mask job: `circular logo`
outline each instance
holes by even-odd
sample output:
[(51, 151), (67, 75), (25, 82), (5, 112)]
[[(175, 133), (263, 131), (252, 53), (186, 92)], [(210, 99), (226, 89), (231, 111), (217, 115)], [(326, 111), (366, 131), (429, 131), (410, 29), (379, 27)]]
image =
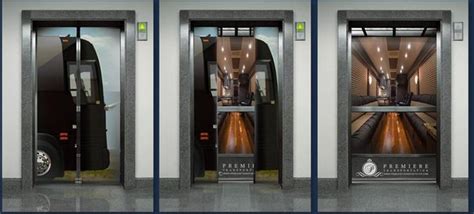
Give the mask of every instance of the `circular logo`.
[(370, 176), (374, 175), (377, 171), (377, 167), (375, 163), (370, 159), (368, 159), (366, 163), (362, 166), (362, 172), (368, 176)]

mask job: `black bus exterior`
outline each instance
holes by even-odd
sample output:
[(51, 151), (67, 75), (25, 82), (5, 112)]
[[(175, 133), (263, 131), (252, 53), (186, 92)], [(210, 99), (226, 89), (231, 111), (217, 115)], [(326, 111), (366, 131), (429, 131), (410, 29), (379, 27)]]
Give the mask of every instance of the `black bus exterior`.
[[(94, 46), (86, 40), (81, 39), (81, 66), (80, 81), (75, 81), (76, 63), (76, 37), (69, 37), (46, 36), (38, 37), (37, 54), (37, 128), (37, 162), (36, 169), (38, 178), (50, 179), (64, 176), (64, 170), (76, 170), (76, 154), (77, 150), (76, 137), (77, 128), (76, 117), (76, 95), (78, 90), (81, 96), (80, 114), (81, 118), (80, 136), (81, 144), (81, 170), (97, 170), (106, 169), (109, 165), (109, 152), (107, 147), (106, 132), (105, 107), (100, 64)], [(79, 90), (75, 85), (80, 85)]]

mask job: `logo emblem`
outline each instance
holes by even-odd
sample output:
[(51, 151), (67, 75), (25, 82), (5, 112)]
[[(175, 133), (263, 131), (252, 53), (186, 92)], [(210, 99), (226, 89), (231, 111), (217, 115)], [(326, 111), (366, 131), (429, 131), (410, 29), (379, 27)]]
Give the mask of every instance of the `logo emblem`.
[(366, 174), (368, 176), (373, 176), (377, 171), (377, 167), (375, 163), (370, 159), (368, 159), (366, 163), (362, 166), (362, 172)]
[(355, 174), (361, 177), (378, 177), (383, 174), (381, 173), (383, 172), (377, 172), (377, 165), (370, 159), (368, 159), (366, 163), (363, 164), (361, 172), (358, 172)]

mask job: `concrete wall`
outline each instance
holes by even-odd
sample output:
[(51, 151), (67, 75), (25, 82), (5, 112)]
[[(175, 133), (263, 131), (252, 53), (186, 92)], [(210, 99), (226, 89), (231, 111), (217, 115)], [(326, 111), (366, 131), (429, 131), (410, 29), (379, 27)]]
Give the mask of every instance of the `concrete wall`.
[(337, 172), (337, 90), (337, 10), (452, 10), (452, 22), (464, 22), (464, 41), (452, 41), (452, 94), (457, 96), (452, 96), (452, 139), (452, 178), (466, 178), (468, 174), (468, 122), (466, 118), (468, 114), (468, 96), (467, 92), (468, 82), (468, 0), (462, 0), (356, 0), (319, 0), (318, 9), (318, 103), (325, 103), (318, 106), (318, 178), (337, 178)]
[(2, 97), (4, 105), (2, 111), (3, 117), (2, 156), (3, 178), (21, 178), (21, 172), (21, 10), (136, 10), (136, 20), (148, 22), (149, 33), (147, 42), (136, 42), (136, 155), (136, 178), (148, 178), (153, 177), (153, 38), (153, 18), (153, 0), (83, 0), (79, 1), (73, 0), (3, 0), (3, 68)]
[(306, 41), (294, 41), (294, 138), (294, 177), (310, 177), (310, 140), (311, 135), (310, 128), (310, 101), (311, 95), (310, 70), (311, 62), (310, 57), (311, 51), (310, 30), (310, 0), (242, 0), (238, 1), (232, 0), (160, 0), (160, 7), (160, 128), (160, 178), (179, 178), (179, 96), (179, 11), (204, 9), (211, 10), (294, 10), (294, 21), (306, 21)]

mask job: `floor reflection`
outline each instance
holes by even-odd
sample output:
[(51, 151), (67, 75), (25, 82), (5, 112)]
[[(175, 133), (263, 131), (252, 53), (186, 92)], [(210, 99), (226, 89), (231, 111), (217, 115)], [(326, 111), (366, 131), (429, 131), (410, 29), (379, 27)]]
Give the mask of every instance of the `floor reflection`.
[(108, 212), (112, 211), (123, 212), (130, 212), (134, 211), (147, 212), (151, 212), (153, 208), (153, 193), (152, 189), (144, 189), (124, 190), (121, 186), (115, 185), (93, 185), (83, 184), (79, 186), (74, 184), (43, 184), (35, 187), (33, 191), (17, 192), (3, 192), (3, 211), (38, 212)]
[(342, 192), (338, 193), (337, 190), (329, 190), (320, 186), (318, 194), (318, 211), (323, 212), (416, 212), (420, 211), (427, 212), (467, 212), (468, 208), (468, 189), (467, 185), (460, 187), (454, 187), (450, 189), (442, 190), (434, 184), (362, 184), (352, 185), (348, 192)]
[(211, 212), (216, 211), (225, 212), (229, 211), (240, 212), (260, 211), (269, 212), (310, 212), (310, 201), (311, 193), (310, 188), (297, 188), (290, 190), (282, 190), (278, 184), (262, 183), (257, 184), (194, 184), (190, 191), (170, 191), (160, 190), (160, 212), (176, 212), (180, 211)]

